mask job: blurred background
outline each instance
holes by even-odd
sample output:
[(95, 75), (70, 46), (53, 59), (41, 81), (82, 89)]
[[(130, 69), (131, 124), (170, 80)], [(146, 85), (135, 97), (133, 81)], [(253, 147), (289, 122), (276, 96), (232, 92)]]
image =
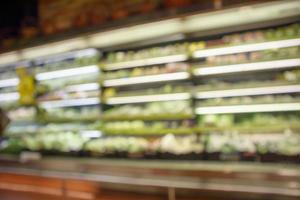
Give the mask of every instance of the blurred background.
[(13, 0), (0, 2), (0, 184), (0, 199), (62, 199), (133, 200), (137, 199), (166, 200), (224, 200), (228, 199), (259, 200), (291, 200), (300, 198), (300, 42), (300, 2), (296, 0), (272, 1), (246, 0), (84, 0)]

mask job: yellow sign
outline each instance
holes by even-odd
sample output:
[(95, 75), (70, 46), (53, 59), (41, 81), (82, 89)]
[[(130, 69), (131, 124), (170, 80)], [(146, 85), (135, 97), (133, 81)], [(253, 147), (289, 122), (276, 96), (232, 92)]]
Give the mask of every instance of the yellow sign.
[(34, 105), (35, 103), (35, 92), (36, 94), (35, 86), (35, 82), (34, 75), (29, 73), (29, 72), (26, 68), (22, 67), (20, 67), (16, 70), (19, 77), (18, 91), (19, 91), (20, 96), (19, 101), (21, 105)]

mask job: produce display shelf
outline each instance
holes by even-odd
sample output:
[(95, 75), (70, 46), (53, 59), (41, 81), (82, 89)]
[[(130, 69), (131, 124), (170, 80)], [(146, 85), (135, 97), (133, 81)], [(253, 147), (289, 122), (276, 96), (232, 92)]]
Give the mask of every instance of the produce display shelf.
[(198, 92), (193, 96), (197, 99), (205, 99), (214, 98), (227, 97), (248, 96), (262, 95), (275, 94), (296, 93), (300, 92), (300, 84), (293, 84), (295, 85), (291, 85), (271, 86), (259, 87), (245, 88), (241, 88), (229, 89), (221, 90), (201, 91)]
[(35, 66), (36, 65), (41, 65), (54, 62), (60, 62), (60, 61), (72, 59), (77, 58), (87, 57), (91, 56), (96, 55), (99, 53), (97, 49), (93, 48), (86, 48), (88, 49), (77, 50), (68, 52), (64, 52), (59, 54), (56, 53), (51, 56), (48, 56), (52, 54), (49, 54), (45, 56), (39, 56), (34, 59)]
[(64, 88), (63, 90), (67, 92), (73, 92), (86, 91), (90, 91), (99, 90), (99, 88), (100, 88), (98, 83), (81, 83), (83, 84), (70, 85)]
[(152, 115), (147, 115), (149, 116), (143, 115), (125, 116), (107, 116), (104, 114), (101, 119), (105, 121), (120, 121), (137, 120), (149, 121), (168, 120), (178, 120), (189, 119), (193, 118), (193, 115), (186, 114), (182, 114), (178, 113), (179, 114), (170, 114)]
[(277, 60), (260, 62), (248, 63), (239, 64), (235, 64), (220, 66), (205, 67), (199, 68), (194, 70), (194, 75), (197, 76), (201, 76), (216, 75), (220, 74), (235, 73), (248, 72), (255, 71), (270, 70), (287, 69), (292, 68), (300, 66), (300, 58), (295, 58), (297, 59), (289, 59)]
[(138, 84), (147, 83), (162, 82), (178, 80), (185, 80), (189, 78), (190, 76), (188, 72), (176, 72), (172, 73), (160, 74), (155, 75), (151, 75), (135, 77), (122, 78), (118, 79), (104, 80), (103, 82), (103, 86), (107, 87), (131, 85)]
[(146, 66), (150, 65), (163, 64), (174, 62), (180, 62), (188, 60), (188, 56), (184, 54), (179, 54), (175, 55), (171, 55), (158, 57), (152, 58), (146, 58), (144, 59), (127, 61), (115, 63), (107, 63), (102, 66), (104, 66), (103, 69), (107, 71), (111, 70), (126, 69), (130, 68)]
[(52, 79), (62, 78), (81, 75), (86, 74), (98, 73), (99, 69), (98, 65), (88, 65), (90, 66), (77, 67), (68, 69), (52, 71), (40, 73), (36, 75), (36, 79), (39, 81), (51, 80)]
[(245, 44), (233, 46), (221, 47), (209, 49), (199, 50), (194, 52), (193, 55), (194, 58), (203, 58), (211, 56), (215, 56), (233, 54), (247, 52), (258, 51), (272, 49), (284, 48), (288, 47), (299, 46), (300, 44), (300, 38), (293, 38), (295, 39), (290, 39), (274, 41), (261, 42), (257, 43)]
[(74, 99), (58, 100), (48, 101), (40, 102), (40, 106), (44, 108), (58, 108), (65, 107), (82, 106), (93, 105), (97, 105), (101, 102), (100, 101), (98, 97), (93, 97), (89, 98), (82, 98)]
[(182, 93), (177, 93), (165, 94), (147, 95), (132, 96), (120, 97), (111, 97), (106, 99), (105, 103), (110, 105), (121, 104), (140, 103), (148, 102), (163, 101), (168, 101), (183, 100), (187, 100), (191, 98), (191, 94), (189, 93), (184, 93), (186, 92)]
[(157, 129), (153, 128), (149, 127), (150, 128), (139, 129), (133, 130), (135, 129), (125, 130), (108, 130), (104, 129), (103, 132), (107, 135), (128, 136), (146, 136), (165, 135), (171, 133), (175, 135), (181, 135), (191, 134), (194, 132), (193, 128), (175, 128)]
[(260, 104), (238, 105), (218, 106), (199, 107), (195, 109), (196, 114), (200, 115), (213, 114), (237, 113), (244, 113), (265, 112), (276, 112), (295, 111), (299, 111), (300, 109), (300, 103), (275, 103), (273, 104)]
[(0, 80), (0, 88), (9, 87), (17, 86), (19, 82), (19, 79), (17, 78), (12, 78), (8, 79)]
[(46, 118), (40, 121), (43, 123), (82, 123), (95, 122), (100, 120), (101, 119), (100, 115), (99, 117), (95, 117), (79, 118), (63, 118), (55, 117), (51, 118), (53, 117)]
[(229, 132), (235, 132), (235, 131), (239, 133), (247, 133), (258, 134), (256, 133), (263, 134), (270, 134), (275, 133), (282, 134), (284, 131), (289, 130), (296, 133), (300, 133), (300, 125), (298, 124), (288, 124), (282, 125), (272, 124), (274, 125), (264, 126), (259, 125), (245, 126), (223, 127), (196, 127), (194, 128), (195, 132), (200, 133), (223, 133), (225, 130)]

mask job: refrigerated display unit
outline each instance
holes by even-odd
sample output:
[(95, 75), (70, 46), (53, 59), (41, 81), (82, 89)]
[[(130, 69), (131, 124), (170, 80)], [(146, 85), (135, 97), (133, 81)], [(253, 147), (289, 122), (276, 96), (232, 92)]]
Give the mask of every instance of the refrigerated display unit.
[[(279, 1), (263, 3), (200, 14), (193, 14), (165, 20), (91, 34), (89, 46), (78, 44), (79, 50), (34, 57), (30, 54), (39, 48), (29, 50), (27, 54), (37, 82), (36, 104), (31, 108), (27, 107), (12, 111), (10, 115), (13, 121), (30, 120), (37, 124), (27, 132), (22, 127), (17, 130), (23, 134), (12, 133), (10, 126), (1, 144), (1, 173), (13, 176), (51, 178), (64, 186), (56, 195), (74, 195), (71, 190), (85, 194), (98, 195), (96, 191), (112, 188), (119, 191), (147, 192), (151, 198), (186, 199), (195, 199), (205, 196), (219, 198), (226, 194), (231, 199), (237, 199), (242, 195), (244, 199), (299, 199), (300, 125), (299, 121), (300, 113), (300, 38), (299, 5), (297, 1)], [(14, 87), (18, 85), (18, 78), (1, 73), (0, 89), (4, 100), (17, 99), (18, 93)], [(97, 185), (84, 192), (68, 186), (73, 180)], [(6, 176), (6, 184), (12, 184)]]

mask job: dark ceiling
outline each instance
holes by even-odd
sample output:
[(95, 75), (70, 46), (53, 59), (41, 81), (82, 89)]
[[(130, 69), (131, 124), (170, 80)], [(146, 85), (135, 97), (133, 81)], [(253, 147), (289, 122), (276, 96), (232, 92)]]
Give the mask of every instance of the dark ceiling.
[(0, 32), (6, 32), (6, 34), (14, 35), (15, 34), (17, 35), (20, 26), (25, 23), (36, 23), (37, 21), (38, 13), (37, 4), (38, 6), (37, 0), (1, 0), (0, 5)]

